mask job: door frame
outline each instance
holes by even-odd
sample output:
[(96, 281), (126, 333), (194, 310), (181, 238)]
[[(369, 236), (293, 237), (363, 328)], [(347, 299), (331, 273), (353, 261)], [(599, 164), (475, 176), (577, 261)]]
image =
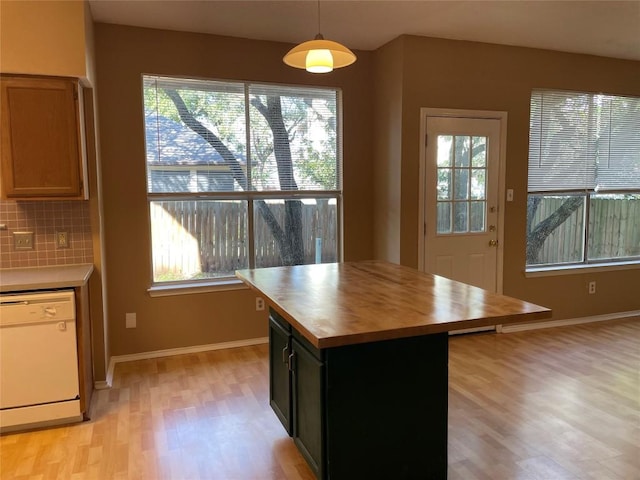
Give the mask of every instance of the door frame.
[(501, 294), (503, 290), (504, 219), (505, 204), (506, 158), (507, 123), (507, 111), (490, 111), (421, 107), (420, 112), (420, 150), (419, 173), (418, 240), (418, 269), (425, 272), (426, 222), (425, 200), (426, 196), (425, 187), (427, 170), (426, 165), (427, 123), (428, 117), (476, 119), (491, 119), (500, 121), (500, 129), (498, 171), (498, 238), (496, 268), (496, 292)]

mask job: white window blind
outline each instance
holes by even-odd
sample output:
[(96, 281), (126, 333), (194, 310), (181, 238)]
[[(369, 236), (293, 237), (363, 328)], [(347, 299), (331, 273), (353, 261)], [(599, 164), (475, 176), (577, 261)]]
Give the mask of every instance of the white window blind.
[[(339, 188), (338, 131), (336, 123), (338, 95), (337, 90), (306, 87), (295, 87), (145, 76), (144, 80), (148, 186), (148, 193), (178, 192), (271, 191), (334, 191)], [(183, 105), (190, 114), (187, 120), (181, 113), (177, 105)], [(225, 182), (225, 175), (233, 180)], [(174, 91), (180, 103), (176, 104)]]
[(260, 191), (267, 190), (313, 190), (318, 191), (339, 189), (339, 165), (337, 157), (337, 131), (335, 123), (338, 92), (334, 90), (272, 85), (249, 84), (250, 120), (254, 158), (262, 156), (262, 161), (252, 163), (253, 188)]
[(640, 190), (640, 98), (614, 96), (577, 92), (534, 90), (531, 99), (528, 188), (530, 192), (545, 192), (581, 190), (591, 191)]
[(640, 98), (604, 96), (603, 100), (602, 131), (600, 143), (602, 152), (598, 159), (598, 190), (602, 191), (611, 190), (640, 190)]

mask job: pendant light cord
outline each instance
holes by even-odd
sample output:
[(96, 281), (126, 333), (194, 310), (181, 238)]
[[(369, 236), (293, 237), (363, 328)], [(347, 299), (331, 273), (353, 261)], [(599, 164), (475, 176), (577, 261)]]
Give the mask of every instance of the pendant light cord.
[(320, 14), (320, 0), (317, 0), (317, 14), (318, 30), (318, 34), (321, 34)]

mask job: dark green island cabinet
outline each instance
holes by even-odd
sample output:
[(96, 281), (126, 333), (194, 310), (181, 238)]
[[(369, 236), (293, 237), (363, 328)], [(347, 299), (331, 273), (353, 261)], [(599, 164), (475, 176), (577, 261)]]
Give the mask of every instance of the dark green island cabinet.
[(270, 368), (270, 403), (277, 416), (318, 478), (332, 480), (447, 479), (448, 369), (448, 332), (453, 330), (550, 318), (552, 312), (547, 308), (398, 265), (376, 261), (357, 262), (265, 268), (237, 271), (236, 275), (266, 300), (269, 308)]
[(270, 402), (274, 411), (319, 479), (401, 479), (406, 478), (445, 479), (447, 470), (447, 436), (448, 378), (447, 357), (448, 340), (446, 333), (329, 348), (318, 350), (277, 313), (270, 310)]

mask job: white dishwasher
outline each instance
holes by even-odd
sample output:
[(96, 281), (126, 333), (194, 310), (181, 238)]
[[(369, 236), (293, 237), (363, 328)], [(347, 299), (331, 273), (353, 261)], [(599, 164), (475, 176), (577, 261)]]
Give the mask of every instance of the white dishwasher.
[(4, 294), (0, 296), (0, 431), (7, 431), (66, 423), (83, 420), (80, 409), (74, 290), (61, 290), (56, 291)]

